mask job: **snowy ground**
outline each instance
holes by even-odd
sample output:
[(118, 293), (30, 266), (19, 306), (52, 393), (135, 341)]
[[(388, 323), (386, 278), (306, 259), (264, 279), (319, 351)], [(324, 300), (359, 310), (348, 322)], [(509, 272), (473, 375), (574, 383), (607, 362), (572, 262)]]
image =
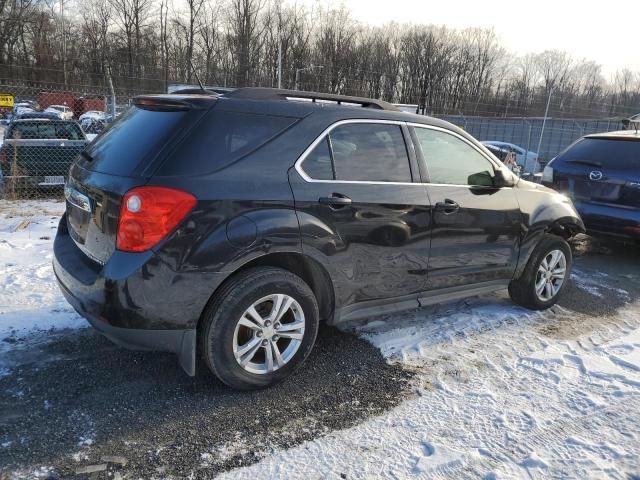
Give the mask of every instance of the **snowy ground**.
[(11, 357), (9, 353), (17, 338), (29, 337), (33, 344), (70, 329), (85, 327), (87, 322), (78, 316), (62, 296), (56, 283), (51, 265), (52, 259), (52, 244), (60, 216), (64, 210), (64, 202), (27, 201), (17, 202), (0, 200), (0, 376), (7, 373), (11, 363)]
[[(250, 428), (231, 424), (234, 438), (196, 442), (193, 452), (198, 459), (189, 470), (164, 470), (171, 462), (160, 453), (177, 447), (174, 467), (187, 453), (186, 445), (166, 444), (156, 429), (149, 433), (157, 445), (142, 456), (155, 478), (208, 478), (223, 470), (222, 478), (482, 478), (486, 479), (517, 478), (640, 478), (640, 251), (615, 248), (586, 249), (577, 259), (572, 281), (560, 306), (539, 314), (515, 306), (501, 294), (374, 319), (348, 328), (381, 352), (389, 363), (413, 372), (411, 388), (382, 412), (368, 405), (369, 417), (345, 424), (351, 428), (339, 429), (340, 421), (315, 429), (321, 415), (332, 416), (345, 407), (356, 410), (364, 405), (366, 385), (348, 390), (353, 378), (332, 396), (349, 395), (326, 409), (307, 399), (297, 407), (298, 397), (308, 397), (313, 385), (293, 392), (288, 400), (297, 405), (283, 432), (288, 435), (294, 425), (309, 434), (285, 446), (273, 437), (260, 437)], [(38, 390), (20, 386), (31, 373), (20, 363), (47, 360), (62, 370), (75, 368), (41, 346), (61, 338), (74, 338), (74, 345), (107, 345), (85, 336), (85, 322), (74, 313), (57, 290), (51, 268), (51, 245), (62, 204), (49, 202), (16, 203), (0, 202), (0, 376), (11, 380), (12, 401), (19, 405), (27, 390), (35, 398)], [(46, 476), (63, 457), (76, 466), (100, 461), (95, 449), (107, 443), (110, 451), (132, 458), (130, 444), (142, 448), (140, 428), (136, 427), (137, 442), (118, 425), (116, 435), (92, 412), (57, 413), (48, 395), (43, 408), (53, 419), (84, 424), (67, 452), (53, 458), (39, 455), (11, 472), (14, 478)], [(356, 363), (374, 377), (382, 368), (359, 357), (341, 357), (344, 349), (319, 357), (342, 365), (329, 381), (339, 385), (341, 373)], [(178, 420), (165, 418), (167, 400), (149, 408), (163, 411), (162, 424), (175, 422), (192, 437), (197, 433), (188, 426), (192, 416), (181, 396)], [(14, 420), (0, 413), (0, 459), (27, 439), (1, 433)], [(210, 415), (232, 415), (234, 404), (248, 400), (246, 393), (225, 407), (226, 393), (215, 391), (206, 393), (223, 410)], [(127, 368), (145, 357), (127, 356), (115, 347), (104, 356)], [(290, 382), (248, 399), (255, 405), (292, 387)], [(120, 379), (100, 378), (117, 404)], [(126, 384), (132, 396), (151, 387)], [(267, 414), (263, 419), (272, 432), (282, 433)], [(188, 390), (189, 386), (174, 383), (161, 389)], [(205, 418), (196, 416), (200, 431), (208, 428)], [(89, 363), (99, 353), (83, 352)], [(78, 375), (93, 370), (88, 362)], [(134, 417), (144, 415), (131, 406)], [(228, 427), (213, 424), (213, 431)]]
[(390, 477), (397, 478), (425, 477), (430, 478), (634, 478), (640, 471), (640, 303), (632, 303), (606, 322), (600, 322), (583, 335), (573, 336), (576, 331), (594, 322), (562, 307), (540, 314), (534, 314), (510, 305), (507, 300), (496, 297), (472, 302), (462, 310), (436, 313), (428, 310), (415, 311), (394, 328), (377, 320), (360, 328), (359, 332), (380, 349), (390, 361), (403, 363), (419, 372), (415, 396), (390, 412), (346, 431), (338, 432), (269, 457), (249, 468), (228, 473), (228, 478), (270, 477), (323, 478), (339, 472), (350, 478)]

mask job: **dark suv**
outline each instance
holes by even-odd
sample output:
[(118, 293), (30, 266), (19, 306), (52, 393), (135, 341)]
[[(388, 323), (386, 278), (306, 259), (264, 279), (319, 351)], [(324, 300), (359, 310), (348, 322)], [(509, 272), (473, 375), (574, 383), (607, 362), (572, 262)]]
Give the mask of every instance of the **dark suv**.
[(543, 183), (569, 196), (574, 202), (585, 223), (589, 233), (640, 240), (640, 135), (636, 129), (624, 131), (586, 135), (571, 145), (548, 164), (543, 173)]
[(475, 139), (447, 122), (401, 112), (384, 102), (369, 99), (267, 89), (245, 88), (222, 94), (142, 96), (135, 99), (134, 106), (84, 151), (72, 167), (66, 190), (67, 207), (55, 241), (54, 269), (65, 296), (81, 315), (112, 340), (124, 346), (176, 352), (186, 373), (195, 375), (197, 353), (223, 382), (238, 388), (264, 387), (286, 377), (307, 357), (314, 343), (320, 319), (331, 324), (509, 288), (513, 300), (534, 310), (553, 306), (569, 276), (572, 256), (566, 238), (585, 229), (570, 200), (548, 188), (517, 179)]

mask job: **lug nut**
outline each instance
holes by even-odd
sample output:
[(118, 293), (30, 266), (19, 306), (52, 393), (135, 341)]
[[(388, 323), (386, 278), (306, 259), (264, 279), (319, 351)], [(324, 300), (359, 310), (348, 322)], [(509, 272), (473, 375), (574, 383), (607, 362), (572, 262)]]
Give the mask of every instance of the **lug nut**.
[(276, 335), (272, 337), (272, 341), (277, 342), (279, 340), (279, 336)]
[(279, 329), (281, 326), (282, 325), (278, 322), (276, 322), (274, 326), (276, 328), (274, 329)]
[(268, 340), (264, 339), (263, 341), (262, 339), (262, 345), (265, 346), (268, 344)]
[(271, 322), (267, 320), (266, 322), (265, 320), (265, 326), (268, 327), (271, 325)]
[(256, 334), (257, 337), (261, 337), (263, 336), (263, 332), (261, 331), (257, 331)]

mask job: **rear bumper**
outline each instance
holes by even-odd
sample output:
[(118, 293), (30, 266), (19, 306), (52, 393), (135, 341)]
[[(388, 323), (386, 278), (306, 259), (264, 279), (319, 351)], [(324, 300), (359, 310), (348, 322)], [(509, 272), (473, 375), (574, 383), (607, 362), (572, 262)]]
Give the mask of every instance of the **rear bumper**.
[(54, 244), (53, 268), (62, 292), (69, 303), (100, 332), (115, 343), (129, 349), (166, 351), (178, 354), (181, 365), (189, 375), (195, 375), (196, 330), (198, 321), (212, 293), (227, 275), (222, 274), (176, 273), (154, 251), (132, 254), (117, 251), (113, 253), (106, 264), (102, 265), (90, 259), (78, 248), (67, 231), (66, 219), (63, 215)]
[(149, 350), (170, 352), (178, 355), (180, 366), (191, 376), (195, 376), (196, 329), (159, 330), (124, 328), (110, 325), (88, 311), (82, 301), (74, 295), (60, 279), (56, 270), (56, 276), (61, 289), (66, 299), (80, 315), (84, 317), (98, 331), (114, 343), (122, 347), (133, 350)]
[(574, 204), (581, 216), (583, 220), (588, 233), (636, 239), (640, 239), (640, 210), (627, 209), (576, 201)]

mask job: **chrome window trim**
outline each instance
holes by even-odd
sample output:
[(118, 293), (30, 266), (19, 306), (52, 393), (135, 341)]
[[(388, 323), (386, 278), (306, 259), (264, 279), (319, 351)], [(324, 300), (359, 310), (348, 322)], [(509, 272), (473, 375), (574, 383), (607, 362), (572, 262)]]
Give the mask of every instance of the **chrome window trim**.
[[(314, 179), (308, 176), (301, 166), (303, 162), (319, 143), (321, 143), (330, 132), (341, 125), (350, 124), (381, 124), (396, 125), (401, 128), (407, 122), (394, 120), (370, 119), (347, 119), (338, 121), (332, 124), (323, 131), (299, 157), (294, 166), (299, 175), (307, 182), (312, 183), (351, 184), (376, 185), (423, 185), (419, 182), (402, 182), (380, 181), (331, 180), (324, 180)], [(411, 161), (407, 151), (407, 160), (411, 166)], [(407, 140), (406, 137), (404, 140), (406, 145)]]
[(493, 159), (485, 152), (480, 148), (461, 135), (445, 128), (435, 126), (416, 123), (407, 123), (408, 127), (420, 128), (434, 130), (442, 132), (453, 136), (459, 139), (474, 149), (482, 156), (491, 164), (496, 168), (501, 169), (502, 167)]

